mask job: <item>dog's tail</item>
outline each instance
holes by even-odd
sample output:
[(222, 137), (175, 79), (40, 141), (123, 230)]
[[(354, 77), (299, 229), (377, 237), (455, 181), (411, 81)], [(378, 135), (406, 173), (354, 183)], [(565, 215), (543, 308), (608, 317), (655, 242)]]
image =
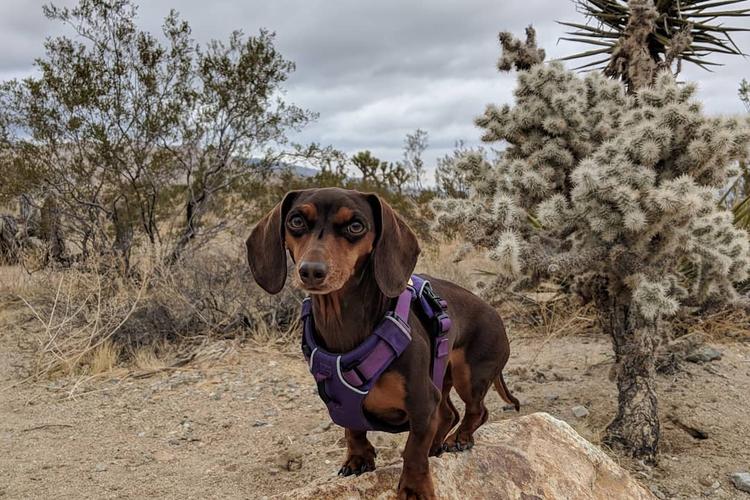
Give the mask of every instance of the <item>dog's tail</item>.
[(520, 404), (519, 400), (512, 395), (505, 383), (502, 373), (500, 373), (498, 377), (493, 382), (494, 387), (499, 395), (505, 402), (514, 406), (516, 411), (520, 411)]

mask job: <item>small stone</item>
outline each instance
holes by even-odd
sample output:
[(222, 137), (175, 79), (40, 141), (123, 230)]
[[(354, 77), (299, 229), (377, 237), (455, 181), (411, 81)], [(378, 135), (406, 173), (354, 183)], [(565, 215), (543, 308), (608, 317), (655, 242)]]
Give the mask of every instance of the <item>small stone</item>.
[(256, 420), (252, 425), (254, 427), (260, 427), (268, 425), (268, 422), (260, 420)]
[(510, 412), (515, 411), (515, 406), (513, 405), (504, 405), (502, 408), (503, 412)]
[(545, 400), (549, 402), (553, 402), (558, 400), (559, 399), (559, 395), (557, 394), (549, 394), (545, 396)]
[(708, 347), (703, 347), (693, 352), (686, 357), (687, 361), (695, 363), (704, 363), (713, 361), (718, 360), (722, 358), (722, 353), (714, 348)]
[(580, 419), (584, 418), (588, 416), (590, 412), (587, 408), (581, 405), (576, 405), (578, 406), (574, 406), (571, 410), (573, 414), (575, 417)]
[(661, 500), (666, 500), (666, 496), (657, 486), (653, 485), (649, 486), (650, 491), (652, 492), (654, 496)]
[(108, 466), (106, 464), (102, 463), (97, 463), (95, 467), (95, 471), (98, 472), (104, 472), (108, 470)]
[(327, 431), (332, 428), (332, 422), (330, 421), (329, 421), (322, 423), (318, 428), (318, 430), (322, 432)]
[(738, 489), (745, 492), (750, 493), (750, 472), (742, 471), (744, 472), (736, 472), (730, 475), (730, 478), (734, 486)]
[(712, 486), (713, 483), (714, 485), (714, 481), (713, 477), (709, 476), (704, 476), (699, 479), (699, 483), (703, 486), (708, 487)]

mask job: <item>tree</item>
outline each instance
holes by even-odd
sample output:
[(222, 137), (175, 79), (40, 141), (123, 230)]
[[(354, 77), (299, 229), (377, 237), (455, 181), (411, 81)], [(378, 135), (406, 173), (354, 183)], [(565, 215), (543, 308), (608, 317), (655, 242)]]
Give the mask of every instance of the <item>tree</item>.
[[(735, 224), (747, 230), (750, 230), (750, 162), (745, 161), (739, 163), (740, 169), (740, 174), (723, 196), (722, 201), (729, 204), (734, 214), (735, 220)], [(745, 78), (740, 82), (739, 92), (739, 96), (746, 109), (750, 114), (750, 84)]]
[[(466, 173), (461, 166), (461, 162), (463, 158), (472, 152), (465, 144), (462, 140), (456, 142), (454, 149), (451, 153), (445, 155), (437, 160), (435, 176), (438, 193), (442, 196), (454, 198), (465, 198), (468, 194), (468, 183), (466, 177)], [(477, 153), (482, 154), (481, 148)]]
[[(498, 292), (526, 289), (544, 280), (553, 279), (595, 304), (602, 328), (612, 339), (617, 369), (618, 408), (604, 441), (648, 462), (655, 462), (660, 437), (654, 376), (656, 349), (668, 330), (668, 320), (682, 305), (702, 309), (720, 303), (744, 303), (732, 284), (746, 278), (750, 269), (750, 247), (747, 233), (733, 226), (731, 213), (717, 206), (715, 192), (725, 183), (736, 161), (749, 156), (750, 125), (739, 118), (709, 117), (702, 113), (693, 85), (678, 85), (670, 71), (658, 72), (652, 84), (634, 88), (594, 72), (583, 77), (565, 69), (559, 62), (545, 63), (540, 60), (519, 71), (514, 105), (491, 106), (475, 121), (484, 131), (483, 140), (489, 144), (505, 140), (507, 147), (498, 161), (490, 162), (477, 153), (462, 160), (470, 188), (469, 198), (434, 201), (438, 225), (460, 229), (474, 246), (486, 248), (497, 266), (498, 277), (491, 290)], [(513, 59), (516, 43), (503, 43), (504, 59)]]
[(39, 75), (3, 83), (0, 87), (0, 140), (4, 178), (13, 179), (2, 188), (5, 196), (27, 193), (39, 201), (53, 196), (73, 241), (81, 246), (83, 254), (116, 252), (126, 263), (134, 239), (143, 238), (153, 249), (164, 248), (167, 262), (175, 262), (200, 229), (205, 216), (215, 205), (219, 194), (260, 178), (288, 152), (287, 132), (303, 127), (314, 115), (280, 99), (282, 84), (295, 67), (274, 48), (274, 34), (261, 30), (257, 36), (246, 37), (234, 31), (227, 42), (213, 41), (203, 48), (192, 39), (189, 25), (173, 11), (165, 18), (160, 38), (136, 28), (136, 8), (130, 0), (81, 0), (74, 8), (44, 6), (45, 17), (66, 24), (77, 36), (49, 38), (45, 43), (45, 56), (35, 61)]
[(389, 191), (400, 196), (405, 185), (409, 180), (410, 176), (405, 167), (400, 163), (394, 163), (383, 161), (373, 156), (369, 150), (358, 152), (358, 153), (351, 158), (352, 163), (361, 175), (361, 185), (357, 187), (360, 189), (372, 189)]
[(561, 22), (561, 24), (575, 29), (562, 39), (589, 44), (596, 48), (568, 56), (562, 60), (581, 59), (589, 61), (578, 69), (596, 67), (601, 68), (607, 76), (623, 80), (632, 89), (650, 84), (660, 71), (674, 69), (675, 74), (679, 74), (683, 60), (706, 69), (720, 65), (708, 59), (717, 53), (743, 55), (731, 37), (731, 33), (748, 30), (744, 28), (728, 26), (716, 20), (722, 17), (746, 18), (750, 12), (750, 8), (727, 10), (728, 6), (743, 3), (747, 0), (574, 0), (580, 10), (591, 22), (584, 25), (570, 22)]
[(427, 132), (421, 129), (417, 129), (413, 133), (407, 134), (404, 142), (403, 161), (403, 166), (413, 182), (415, 190), (422, 190), (423, 186), (422, 182), (425, 174), (425, 166), (422, 156), (428, 145), (428, 136)]
[(351, 158), (351, 162), (360, 173), (362, 181), (365, 183), (377, 184), (379, 172), (380, 172), (381, 160), (373, 156), (369, 150), (359, 152)]
[(750, 82), (743, 78), (740, 85), (738, 92), (740, 99), (744, 105), (747, 111), (750, 112)]

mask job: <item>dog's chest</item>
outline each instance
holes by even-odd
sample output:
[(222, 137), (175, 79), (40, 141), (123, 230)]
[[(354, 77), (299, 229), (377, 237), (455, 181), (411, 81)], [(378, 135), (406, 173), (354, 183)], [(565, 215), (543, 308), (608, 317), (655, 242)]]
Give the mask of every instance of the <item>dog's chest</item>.
[(405, 423), (407, 419), (405, 404), (406, 395), (405, 380), (401, 374), (394, 372), (385, 372), (370, 390), (363, 403), (365, 410), (379, 419), (392, 425), (399, 425)]

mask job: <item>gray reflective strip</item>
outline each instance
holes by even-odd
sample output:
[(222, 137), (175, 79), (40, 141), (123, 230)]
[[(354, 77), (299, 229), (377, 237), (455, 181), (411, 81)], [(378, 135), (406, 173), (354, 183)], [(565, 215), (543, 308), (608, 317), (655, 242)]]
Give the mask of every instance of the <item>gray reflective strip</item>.
[(370, 391), (363, 391), (359, 390), (348, 384), (346, 380), (343, 378), (340, 365), (341, 356), (336, 357), (336, 364), (338, 376), (340, 380), (346, 387), (355, 392), (362, 395), (366, 395)]
[(314, 356), (318, 348), (316, 347), (312, 352), (310, 356), (309, 366), (311, 371), (313, 370), (313, 362)]
[(389, 320), (398, 326), (400, 330), (404, 333), (411, 342), (412, 338), (409, 331), (407, 331), (405, 327), (402, 323), (402, 322), (390, 315), (386, 315), (385, 318)]

